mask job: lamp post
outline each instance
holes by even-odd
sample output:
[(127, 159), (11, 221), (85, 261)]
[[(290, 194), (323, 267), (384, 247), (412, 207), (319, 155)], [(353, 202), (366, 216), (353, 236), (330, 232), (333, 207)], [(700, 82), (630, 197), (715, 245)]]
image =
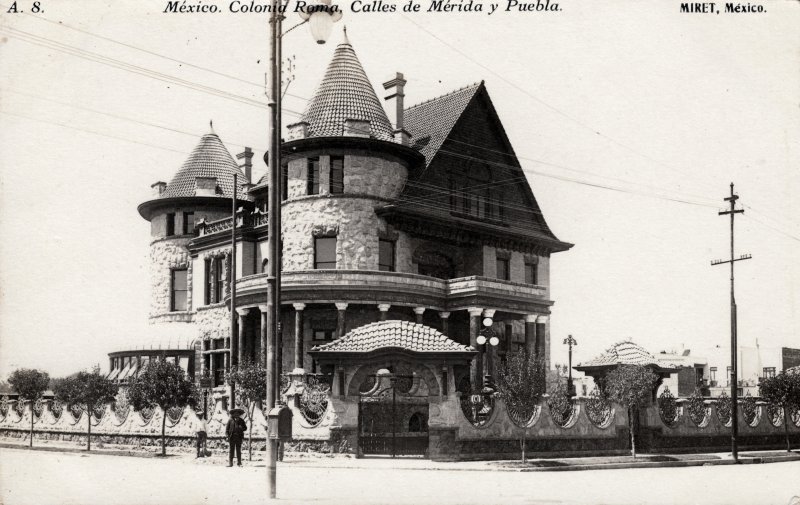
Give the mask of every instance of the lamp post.
[[(490, 346), (495, 347), (499, 345), (499, 339), (492, 330), (493, 320), (491, 317), (485, 317), (482, 321), (484, 328), (477, 337), (476, 341), (478, 345), (484, 345), (488, 343)], [(487, 361), (489, 373), (484, 376), (484, 384), (486, 384), (490, 381), (491, 375), (493, 372), (493, 358), (491, 349), (488, 349), (487, 356)], [(480, 388), (480, 384), (476, 386)]]
[(577, 342), (571, 335), (567, 335), (569, 336), (565, 339), (564, 339), (563, 343), (569, 346), (568, 351), (568, 395), (571, 397), (576, 395), (576, 391), (573, 382), (571, 361), (572, 363), (572, 350), (573, 346), (577, 346)]
[[(284, 35), (298, 26), (309, 23), (314, 39), (320, 44), (324, 43), (331, 32), (332, 24), (340, 19), (342, 14), (337, 7), (331, 5), (331, 0), (318, 0), (317, 4), (308, 5), (299, 10), (302, 22), (282, 33), (282, 23), (288, 2), (271, 0), (270, 19), (270, 43), (269, 98), (268, 105), (270, 112), (268, 164), (269, 179), (268, 196), (268, 266), (266, 362), (267, 379), (267, 408), (277, 407), (279, 386), (277, 344), (280, 319), (280, 313), (281, 215), (281, 200), (282, 176), (280, 150), (281, 128), (281, 67), (282, 39)], [(267, 439), (267, 481), (268, 499), (276, 498), (276, 473), (278, 450), (278, 440)]]

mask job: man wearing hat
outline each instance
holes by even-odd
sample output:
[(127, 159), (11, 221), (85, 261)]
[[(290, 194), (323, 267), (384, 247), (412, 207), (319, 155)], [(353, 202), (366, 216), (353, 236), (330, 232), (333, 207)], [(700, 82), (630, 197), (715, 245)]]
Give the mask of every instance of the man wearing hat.
[(238, 466), (242, 466), (241, 457), (241, 448), (244, 436), (247, 426), (245, 422), (242, 418), (244, 411), (238, 408), (234, 408), (229, 413), (231, 417), (228, 421), (226, 427), (226, 437), (229, 442), (229, 462), (228, 467), (233, 467), (234, 450), (237, 456)]

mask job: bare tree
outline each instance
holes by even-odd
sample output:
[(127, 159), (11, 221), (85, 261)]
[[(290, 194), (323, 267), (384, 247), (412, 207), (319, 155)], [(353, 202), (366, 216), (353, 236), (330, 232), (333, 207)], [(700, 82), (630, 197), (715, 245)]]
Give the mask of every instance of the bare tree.
[(520, 430), (520, 446), (522, 463), (526, 462), (526, 451), (528, 430), (533, 416), (545, 390), (545, 361), (534, 354), (521, 349), (507, 354), (505, 361), (498, 366), (496, 385), (506, 406), (510, 419)]

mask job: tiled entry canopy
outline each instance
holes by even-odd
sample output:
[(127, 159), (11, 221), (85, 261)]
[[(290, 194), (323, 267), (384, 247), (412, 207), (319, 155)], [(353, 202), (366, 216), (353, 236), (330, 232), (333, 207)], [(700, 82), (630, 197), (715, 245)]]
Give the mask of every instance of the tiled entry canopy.
[(382, 349), (393, 348), (419, 353), (444, 353), (471, 354), (476, 351), (471, 347), (460, 344), (450, 339), (436, 329), (421, 324), (398, 320), (388, 320), (367, 324), (351, 331), (341, 338), (329, 343), (314, 347), (310, 352), (319, 355), (330, 353), (368, 353)]

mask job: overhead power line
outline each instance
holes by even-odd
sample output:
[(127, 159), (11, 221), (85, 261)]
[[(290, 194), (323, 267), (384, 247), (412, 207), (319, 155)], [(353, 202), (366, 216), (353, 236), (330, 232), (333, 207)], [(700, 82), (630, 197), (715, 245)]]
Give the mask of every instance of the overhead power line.
[(30, 116), (15, 113), (0, 109), (0, 114), (4, 114), (26, 119), (32, 121), (49, 124), (82, 132), (96, 135), (122, 141), (146, 146), (176, 153), (188, 155), (189, 152), (183, 151), (139, 141), (128, 138), (108, 134), (63, 123), (35, 118)]
[[(253, 106), (266, 107), (265, 103), (254, 99), (183, 79), (72, 46), (27, 32), (4, 26), (0, 30), (14, 37), (29, 43), (78, 57), (198, 91)], [(252, 85), (262, 87), (260, 83), (245, 80), (236, 76), (198, 65), (78, 28), (36, 16), (32, 17), (151, 55)], [(471, 61), (502, 79), (510, 85), (563, 116), (593, 131), (591, 127), (553, 107), (464, 53), (409, 19), (413, 23), (430, 35)], [(625, 189), (537, 171), (525, 167), (527, 172), (564, 181), (610, 190), (655, 197), (652, 193), (632, 191)], [(598, 174), (554, 163), (522, 156), (518, 158), (562, 169), (634, 185), (646, 187), (661, 191), (658, 187)], [(195, 134), (119, 116), (61, 102), (62, 104), (121, 119), (189, 135)], [(684, 174), (665, 164), (641, 153), (595, 130), (599, 135), (668, 169)], [(751, 217), (755, 221), (789, 238), (797, 240), (795, 236)], [(666, 200), (694, 205), (704, 205), (684, 198), (659, 197)], [(116, 137), (58, 123), (52, 124), (112, 138)], [(467, 143), (459, 142), (473, 147), (506, 155), (510, 154)], [(781, 224), (777, 220), (748, 205), (748, 208), (775, 222)], [(299, 112), (283, 108), (286, 113), (301, 117)], [(296, 95), (290, 95), (307, 102), (308, 98)], [(141, 143), (161, 149), (172, 149)], [(697, 198), (697, 195), (686, 195), (691, 198)], [(28, 118), (35, 121), (42, 121), (34, 118)]]

